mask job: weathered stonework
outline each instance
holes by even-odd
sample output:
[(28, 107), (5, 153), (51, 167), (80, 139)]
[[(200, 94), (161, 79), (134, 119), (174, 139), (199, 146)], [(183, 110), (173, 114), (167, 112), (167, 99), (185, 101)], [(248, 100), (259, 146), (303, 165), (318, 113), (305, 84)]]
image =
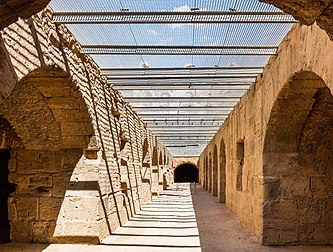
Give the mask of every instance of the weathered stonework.
[[(8, 202), (8, 217), (10, 221), (10, 237), (12, 242), (75, 242), (98, 243), (140, 210), (141, 205), (150, 202), (152, 193), (159, 193), (163, 188), (163, 174), (167, 175), (173, 159), (171, 155), (145, 125), (118, 91), (106, 84), (106, 78), (100, 75), (99, 68), (90, 57), (80, 53), (80, 44), (64, 25), (57, 26), (51, 22), (51, 9), (47, 9), (27, 20), (20, 20), (6, 28), (1, 33), (3, 40), (0, 50), (5, 60), (0, 67), (4, 75), (0, 83), (1, 97), (0, 103), (1, 143), (2, 148), (10, 151), (11, 157), (8, 166), (8, 180), (17, 187), (10, 195)], [(154, 182), (151, 168), (154, 147), (162, 156), (157, 156), (157, 177)]]
[(1, 0), (0, 5), (0, 29), (2, 29), (18, 20), (18, 18), (28, 18), (33, 15), (45, 8), (50, 1), (51, 0)]
[[(271, 57), (264, 71), (237, 105), (203, 152), (199, 160), (201, 185), (213, 193), (213, 188), (217, 186), (220, 202), (225, 197), (226, 205), (264, 244), (271, 245), (295, 244), (310, 245), (333, 245), (332, 204), (332, 190), (333, 180), (332, 171), (333, 161), (331, 152), (333, 123), (332, 122), (332, 112), (333, 70), (331, 62), (333, 58), (333, 45), (326, 33), (315, 24), (309, 27), (297, 25), (291, 30), (279, 47), (277, 56)], [(240, 158), (239, 149), (242, 142), (244, 143), (244, 158)], [(218, 182), (214, 178), (214, 169), (218, 169)], [(237, 181), (240, 177), (241, 186), (237, 188)], [(213, 161), (218, 156), (218, 162)]]

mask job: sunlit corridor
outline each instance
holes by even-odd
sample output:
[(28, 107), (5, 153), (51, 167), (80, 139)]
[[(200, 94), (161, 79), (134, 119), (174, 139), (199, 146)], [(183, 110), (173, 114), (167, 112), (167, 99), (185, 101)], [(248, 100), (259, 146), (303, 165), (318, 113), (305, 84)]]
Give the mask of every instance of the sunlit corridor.
[(235, 252), (280, 251), (333, 252), (333, 0), (316, 1), (312, 0), (185, 0), (181, 1), (163, 0), (1, 0), (0, 6), (0, 252), (9, 252), (174, 251)]

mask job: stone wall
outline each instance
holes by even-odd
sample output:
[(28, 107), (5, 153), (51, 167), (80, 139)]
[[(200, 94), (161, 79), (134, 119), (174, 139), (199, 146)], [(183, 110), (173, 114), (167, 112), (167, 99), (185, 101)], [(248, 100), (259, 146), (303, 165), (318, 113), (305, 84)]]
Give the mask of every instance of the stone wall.
[[(218, 170), (217, 178), (218, 196), (222, 203), (225, 196), (226, 206), (265, 244), (273, 245), (290, 244), (299, 244), (308, 245), (333, 243), (332, 203), (332, 161), (329, 149), (332, 141), (331, 95), (333, 88), (333, 68), (331, 62), (333, 58), (333, 45), (326, 33), (316, 25), (308, 26), (296, 25), (289, 33), (279, 47), (277, 56), (271, 57), (262, 75), (258, 75), (257, 79), (232, 112), (200, 156), (200, 181), (208, 191), (212, 191), (215, 183), (213, 170), (216, 163)], [(214, 156), (218, 156), (218, 162), (214, 162)], [(215, 146), (218, 153), (214, 153)]]
[[(0, 67), (2, 71), (0, 110), (1, 127), (4, 127), (2, 149), (10, 150), (11, 157), (8, 166), (10, 183), (15, 184), (16, 189), (8, 199), (8, 217), (10, 221), (10, 237), (13, 242), (80, 242), (97, 243), (127, 221), (129, 217), (138, 212), (143, 204), (150, 202), (152, 193), (163, 191), (163, 176), (152, 177), (154, 168), (160, 174), (167, 174), (173, 159), (171, 155), (146, 126), (118, 91), (106, 83), (106, 78), (100, 75), (99, 68), (89, 56), (80, 53), (80, 44), (64, 25), (57, 26), (51, 22), (51, 9), (47, 9), (27, 20), (20, 20), (1, 31), (2, 39), (1, 54), (5, 61)], [(162, 160), (157, 155), (157, 168), (152, 167), (153, 152), (154, 148), (162, 155)]]

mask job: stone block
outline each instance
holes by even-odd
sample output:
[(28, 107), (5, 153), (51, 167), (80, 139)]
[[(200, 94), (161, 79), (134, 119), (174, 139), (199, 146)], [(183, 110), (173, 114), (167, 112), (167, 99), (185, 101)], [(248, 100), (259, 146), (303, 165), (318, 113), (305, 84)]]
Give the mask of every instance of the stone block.
[(10, 221), (17, 220), (17, 213), (15, 199), (14, 197), (9, 197), (8, 200), (8, 218)]
[(59, 151), (45, 151), (19, 150), (17, 156), (17, 174), (34, 174), (40, 172), (47, 173), (51, 173), (58, 172), (62, 170), (63, 157), (63, 153)]
[[(38, 87), (39, 91), (41, 91), (45, 97), (50, 98), (59, 98), (70, 97), (71, 93), (71, 87), (65, 86), (64, 87), (64, 83), (63, 79), (58, 79), (60, 80), (53, 80), (52, 83), (54, 85), (42, 85)], [(50, 82), (48, 81), (47, 81), (48, 83)]]
[(61, 122), (60, 124), (63, 137), (64, 136), (85, 136), (90, 134), (88, 133), (93, 133), (93, 129), (91, 123), (81, 122)]
[(295, 200), (282, 200), (278, 201), (267, 201), (264, 207), (264, 218), (272, 219), (285, 220), (295, 220), (297, 217), (297, 204)]
[(63, 198), (47, 197), (40, 197), (39, 200), (39, 220), (48, 221), (55, 221), (58, 219), (59, 211), (60, 211), (63, 200)]
[(32, 242), (32, 236), (31, 223), (24, 221), (20, 220), (22, 221), (15, 220), (10, 222), (11, 227), (10, 234), (10, 238), (11, 242), (17, 242), (24, 243), (24, 242), (28, 243)]
[[(100, 242), (98, 229), (99, 231), (99, 226), (97, 222), (80, 222), (67, 221), (60, 223), (58, 221), (53, 238), (54, 241), (58, 243), (78, 243), (93, 244), (97, 244)], [(62, 226), (62, 229), (58, 229), (58, 226)]]
[(53, 181), (52, 196), (61, 198), (65, 196), (66, 191), (71, 189), (70, 187), (70, 183), (71, 173), (59, 173), (53, 175)]
[(311, 245), (328, 245), (332, 244), (332, 240), (328, 239), (332, 237), (332, 229), (328, 225), (315, 223), (317, 224), (309, 224), (305, 226), (301, 227), (300, 234), (300, 240), (302, 244)]
[(292, 176), (288, 177), (285, 177), (281, 178), (281, 197), (284, 198), (289, 198), (305, 197), (308, 192), (309, 192), (310, 180), (308, 177)]
[(316, 200), (328, 198), (333, 196), (333, 193), (332, 178), (331, 178), (324, 176), (321, 176), (317, 177), (312, 177), (311, 180), (311, 192), (313, 196)]
[(82, 158), (83, 151), (80, 147), (79, 149), (67, 149), (63, 151), (63, 158), (64, 156), (63, 165), (63, 170), (65, 171), (72, 172), (80, 160), (81, 156)]
[(280, 230), (270, 229), (266, 229), (264, 230), (263, 239), (263, 245), (294, 245), (298, 244), (298, 232), (294, 230)]
[(280, 181), (278, 180), (276, 181), (274, 181), (266, 183), (264, 188), (265, 188), (266, 195), (266, 199), (271, 200), (276, 200), (280, 195)]
[(94, 221), (98, 219), (98, 210), (100, 202), (100, 200), (98, 196), (94, 197), (78, 197), (66, 196), (62, 204), (63, 214), (62, 219), (66, 220), (67, 221), (76, 221), (89, 222)]
[(34, 243), (48, 243), (53, 242), (53, 236), (56, 224), (56, 222), (54, 221), (39, 221), (31, 223), (32, 241)]
[(81, 115), (80, 110), (76, 109), (65, 109), (61, 108), (63, 109), (53, 109), (52, 112), (54, 115), (57, 121), (76, 122), (80, 122), (84, 121), (83, 118), (82, 113)]
[(15, 198), (16, 205), (17, 215), (18, 220), (26, 221), (30, 221), (37, 220), (38, 218), (38, 213), (37, 209), (38, 205), (38, 198), (36, 197), (19, 197)]
[(47, 189), (52, 187), (52, 175), (48, 174), (41, 174), (39, 175), (28, 175), (27, 178), (27, 185), (28, 187), (39, 188), (43, 188)]
[(85, 148), (88, 146), (89, 142), (89, 136), (87, 135), (68, 135), (62, 137), (62, 141), (65, 148), (71, 149), (80, 148)]
[(270, 152), (265, 154), (263, 158), (264, 166), (264, 172), (265, 176), (289, 176), (295, 174), (298, 170), (298, 166), (297, 153), (295, 152), (289, 153), (271, 152)]
[(77, 98), (69, 97), (63, 98), (65, 97), (60, 97), (62, 98), (52, 98), (48, 99), (48, 103), (49, 107), (53, 110), (54, 109), (80, 109)]

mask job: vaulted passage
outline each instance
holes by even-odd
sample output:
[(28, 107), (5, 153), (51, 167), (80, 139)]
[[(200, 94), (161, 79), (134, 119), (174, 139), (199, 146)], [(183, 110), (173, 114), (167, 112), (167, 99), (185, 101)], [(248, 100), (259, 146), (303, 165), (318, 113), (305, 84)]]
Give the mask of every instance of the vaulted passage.
[[(21, 7), (9, 0), (2, 0), (0, 4), (0, 21), (4, 16), (7, 21), (0, 25), (0, 114), (0, 249), (26, 243), (52, 244), (50, 250), (60, 243), (70, 243), (71, 251), (110, 250), (114, 252), (175, 250), (180, 251), (271, 251), (276, 249), (265, 245), (279, 246), (277, 250), (299, 251), (303, 248), (286, 249), (280, 245), (312, 246), (305, 251), (332, 251), (333, 241), (333, 82), (333, 1), (295, 0), (224, 0), (186, 0), (182, 1), (160, 0), (66, 0), (54, 0), (46, 7), (47, 0), (22, 0)], [(14, 246), (8, 251), (22, 251)], [(89, 243), (99, 247), (83, 245)]]
[(264, 212), (264, 243), (276, 245), (281, 244), (298, 244), (319, 245), (332, 244), (333, 238), (332, 225), (333, 189), (333, 98), (330, 91), (318, 76), (310, 72), (301, 72), (293, 77), (279, 95), (285, 99), (278, 99), (273, 109), (266, 137), (264, 160), (264, 174), (268, 179)]
[(0, 243), (5, 243), (10, 241), (10, 227), (8, 217), (8, 207), (7, 200), (8, 202), (8, 197), (14, 190), (15, 192), (15, 185), (9, 182), (8, 179), (8, 162), (10, 158), (10, 150), (4, 149), (0, 149)]
[(193, 165), (189, 164), (182, 164), (175, 169), (174, 176), (174, 181), (175, 183), (192, 182), (198, 182), (198, 177), (199, 173), (198, 168)]

